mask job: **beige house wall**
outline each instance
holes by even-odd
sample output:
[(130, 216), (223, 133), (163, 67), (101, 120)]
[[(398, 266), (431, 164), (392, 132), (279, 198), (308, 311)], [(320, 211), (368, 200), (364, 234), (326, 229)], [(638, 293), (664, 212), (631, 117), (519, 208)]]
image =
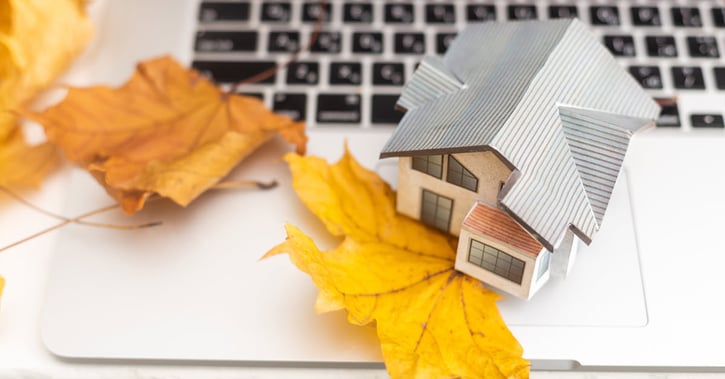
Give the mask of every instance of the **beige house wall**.
[[(521, 298), (526, 299), (530, 299), (536, 291), (542, 287), (549, 279), (549, 273), (544, 274), (537, 282), (535, 277), (538, 267), (539, 260), (534, 256), (522, 252), (518, 249), (507, 244), (501, 242), (473, 232), (467, 228), (463, 228), (460, 234), (455, 265), (455, 269), (478, 279), (486, 284)], [(520, 285), (491, 272), (468, 261), (470, 243), (472, 238), (480, 242), (493, 247), (525, 262), (524, 272), (522, 278), (522, 282)]]
[(454, 235), (460, 235), (462, 221), (476, 201), (481, 201), (496, 207), (500, 184), (506, 181), (512, 172), (492, 151), (483, 152), (451, 154), (457, 160), (478, 179), (478, 191), (474, 192), (446, 181), (446, 176), (448, 165), (447, 155), (444, 155), (443, 164), (443, 175), (441, 179), (412, 169), (412, 157), (403, 157), (399, 158), (397, 208), (398, 212), (419, 220), (421, 216), (421, 198), (423, 189), (453, 199), (453, 208), (449, 232)]

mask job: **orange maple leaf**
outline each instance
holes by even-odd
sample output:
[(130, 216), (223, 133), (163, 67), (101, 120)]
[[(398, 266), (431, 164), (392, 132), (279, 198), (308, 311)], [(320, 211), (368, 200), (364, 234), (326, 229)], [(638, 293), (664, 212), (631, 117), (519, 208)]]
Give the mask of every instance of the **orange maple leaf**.
[(26, 144), (16, 116), (13, 112), (16, 108), (27, 105), (36, 95), (50, 84), (65, 70), (91, 37), (92, 28), (84, 9), (85, 0), (60, 0), (49, 2), (42, 0), (0, 0), (0, 186), (20, 186), (37, 185), (45, 174), (54, 166), (56, 155), (52, 146), (47, 144), (33, 145)]
[(117, 199), (126, 213), (133, 213), (141, 209), (149, 196), (155, 193), (168, 198), (183, 206), (217, 183), (246, 156), (277, 133), (295, 145), (298, 153), (304, 153), (307, 138), (304, 129), (304, 124), (273, 113), (258, 99), (224, 92), (196, 71), (186, 69), (169, 56), (140, 63), (132, 78), (118, 89), (101, 86), (82, 89), (72, 87), (63, 101), (41, 113), (25, 112), (28, 117), (42, 124), (50, 141), (61, 147), (69, 160), (88, 169), (113, 197)]
[(343, 242), (333, 250), (322, 252), (308, 236), (294, 226), (287, 226), (287, 240), (269, 251), (265, 257), (287, 252), (294, 264), (309, 275), (320, 290), (314, 307), (319, 312), (347, 309), (349, 322), (356, 325), (375, 324), (386, 366), (392, 378), (528, 378), (530, 364), (522, 358), (522, 349), (503, 321), (496, 306), (498, 295), (487, 289), (477, 280), (454, 270), (456, 240), (416, 221), (395, 213), (395, 194), (387, 184), (374, 173), (363, 168), (347, 152), (336, 165), (329, 165), (320, 158), (290, 155), (286, 158), (293, 174), (293, 186), (303, 202), (324, 223), (331, 234), (344, 237)]

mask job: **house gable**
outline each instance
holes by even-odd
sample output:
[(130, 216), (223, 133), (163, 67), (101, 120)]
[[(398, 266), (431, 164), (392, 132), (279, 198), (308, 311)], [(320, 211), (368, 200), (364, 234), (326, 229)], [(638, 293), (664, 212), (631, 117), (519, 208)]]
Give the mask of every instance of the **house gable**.
[[(483, 201), (495, 206), (501, 188), (511, 175), (511, 169), (499, 159), (498, 155), (491, 151), (486, 152), (446, 154), (430, 156), (403, 157), (399, 158), (398, 192), (396, 206), (399, 212), (415, 219), (434, 220), (439, 214), (431, 208), (438, 205), (438, 197), (452, 199), (449, 233), (458, 235), (464, 218), (472, 205), (479, 201)], [(429, 210), (424, 213), (423, 207), (425, 190), (427, 193)], [(441, 221), (437, 225), (448, 224)], [(475, 191), (472, 185), (475, 181)]]

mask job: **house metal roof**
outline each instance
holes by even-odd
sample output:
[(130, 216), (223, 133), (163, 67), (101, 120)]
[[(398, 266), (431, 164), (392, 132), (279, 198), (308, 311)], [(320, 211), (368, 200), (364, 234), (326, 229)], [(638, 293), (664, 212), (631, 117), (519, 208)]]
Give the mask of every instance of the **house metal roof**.
[(382, 157), (494, 150), (521, 174), (500, 200), (500, 206), (551, 251), (562, 240), (567, 229), (571, 228), (587, 244), (599, 228), (632, 133), (645, 127), (653, 126), (660, 108), (615, 60), (604, 46), (577, 19), (473, 24), (465, 28), (452, 43), (444, 57), (424, 60), (403, 91), (397, 105), (408, 110), (381, 153)]
[(520, 250), (535, 257), (542, 251), (543, 246), (506, 213), (496, 208), (492, 207), (478, 201), (472, 208), (464, 220), (463, 227), (477, 234), (482, 234)]

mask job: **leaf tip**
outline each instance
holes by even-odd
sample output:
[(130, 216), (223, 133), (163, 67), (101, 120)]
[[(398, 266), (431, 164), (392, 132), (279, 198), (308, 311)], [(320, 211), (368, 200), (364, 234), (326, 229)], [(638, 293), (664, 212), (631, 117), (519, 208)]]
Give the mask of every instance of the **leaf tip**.
[(260, 261), (268, 258), (274, 256), (287, 253), (295, 246), (291, 246), (292, 240), (296, 234), (301, 233), (299, 229), (294, 226), (290, 224), (285, 224), (286, 235), (287, 234), (285, 241), (275, 246), (268, 251), (261, 257), (259, 259)]
[(256, 182), (256, 185), (258, 189), (265, 190), (276, 188), (278, 186), (278, 182), (275, 180), (270, 181), (272, 182)]

